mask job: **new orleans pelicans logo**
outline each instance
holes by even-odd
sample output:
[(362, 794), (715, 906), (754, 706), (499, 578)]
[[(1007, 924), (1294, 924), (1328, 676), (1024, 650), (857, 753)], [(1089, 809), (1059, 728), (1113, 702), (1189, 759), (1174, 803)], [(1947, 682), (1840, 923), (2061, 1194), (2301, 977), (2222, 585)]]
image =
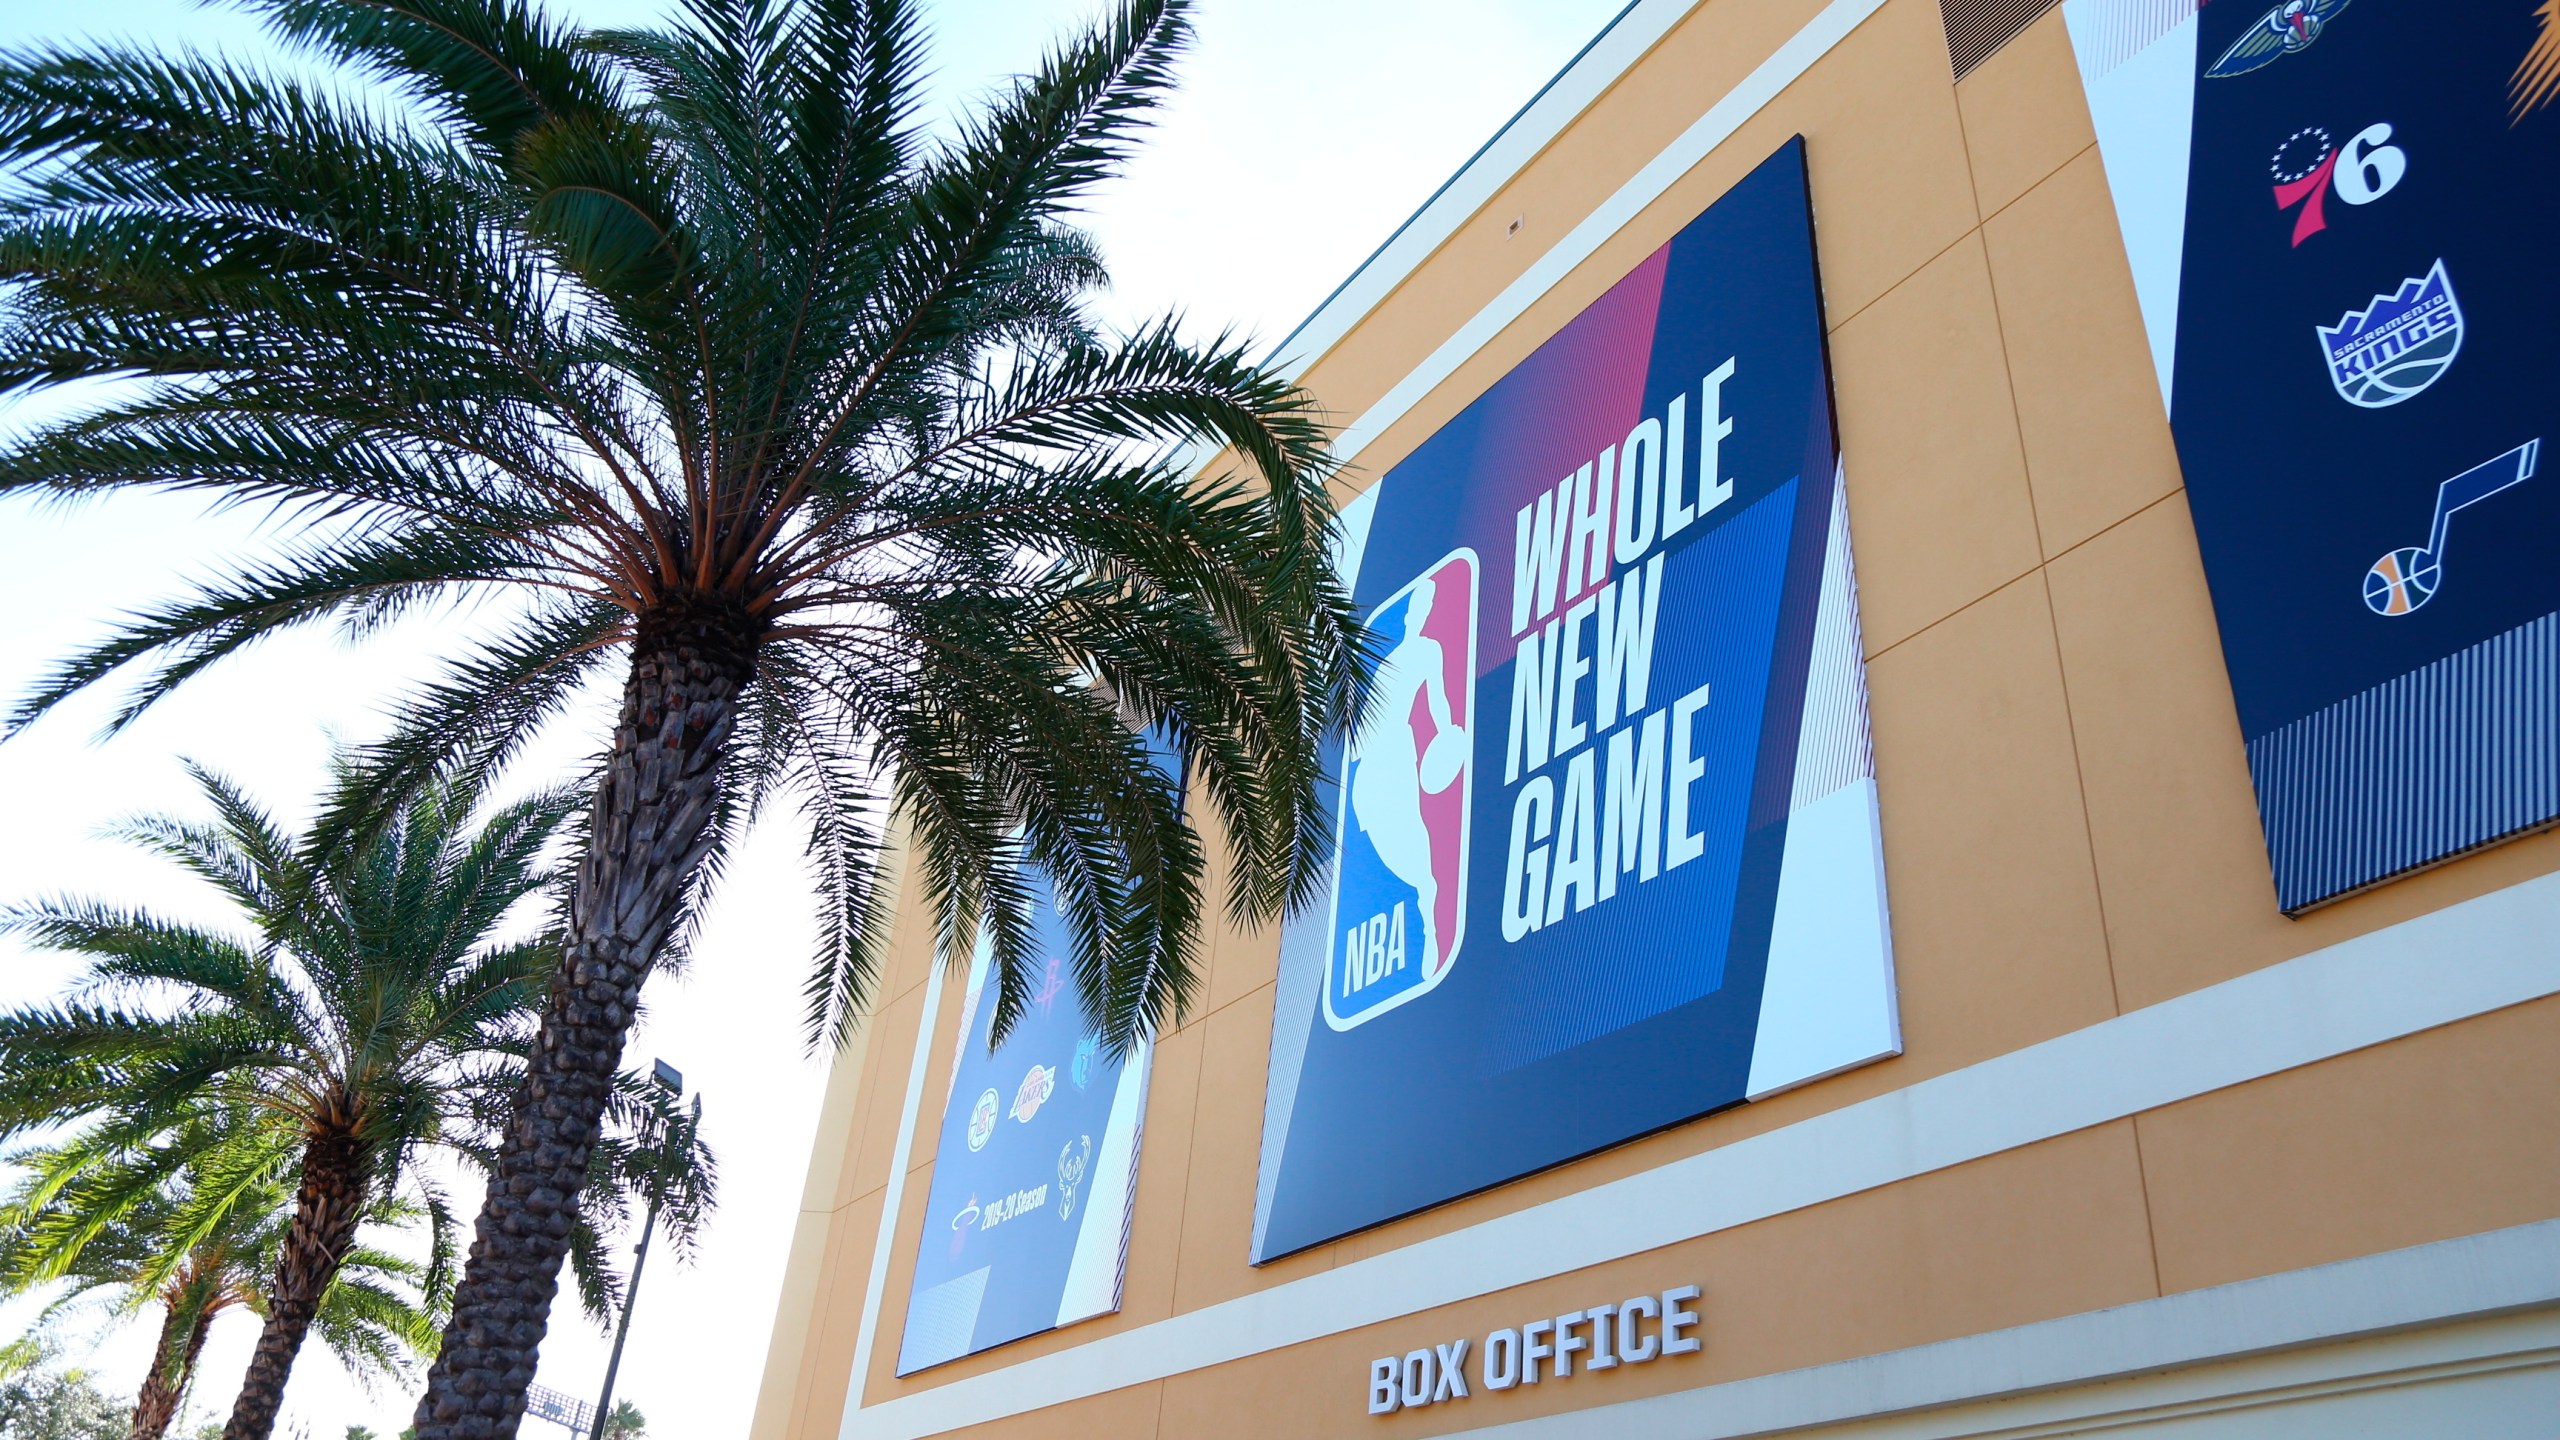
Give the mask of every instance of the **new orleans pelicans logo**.
[(2377, 409), (2396, 405), (2428, 389), (2448, 370), (2461, 350), (2466, 321), (2441, 259), (2425, 276), (2406, 280), (2393, 295), (2376, 295), (2367, 310), (2347, 312), (2336, 325), (2315, 327), (2334, 387), (2343, 399), (2362, 408)]
[(2286, 0), (2260, 17), (2205, 73), (2208, 78), (2231, 78), (2258, 70), (2283, 57), (2306, 50), (2320, 38), (2329, 22), (2347, 7), (2351, 0)]
[(1371, 706), (1348, 748), (1338, 818), (1338, 855), (1324, 1005), (1327, 1022), (1345, 1031), (1434, 989), (1453, 967), (1464, 937), (1479, 562), (1471, 550), (1459, 549), (1433, 565), (1372, 613), (1368, 623), (1387, 643)]

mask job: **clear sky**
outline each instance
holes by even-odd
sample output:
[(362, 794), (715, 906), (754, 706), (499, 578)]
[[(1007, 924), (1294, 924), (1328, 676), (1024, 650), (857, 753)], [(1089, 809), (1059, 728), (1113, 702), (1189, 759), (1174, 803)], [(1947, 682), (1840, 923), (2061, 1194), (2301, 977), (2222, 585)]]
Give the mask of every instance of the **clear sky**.
[[(1114, 312), (1127, 319), (1179, 307), (1197, 330), (1231, 326), (1276, 342), (1620, 9), (1623, 0), (1204, 0), (1183, 91), (1130, 173), (1098, 199), (1088, 219), (1114, 266)], [(666, 1057), (706, 1098), (705, 1134), (722, 1156), (724, 1205), (699, 1253), (677, 1267), (652, 1259), (619, 1388), (648, 1414), (656, 1440), (741, 1440), (748, 1425), (804, 1172), (824, 1064), (801, 1053), (796, 992), (807, 952), (807, 902), (793, 835), (756, 835), (717, 899), (689, 973), (655, 981), (632, 1058)], [(322, 633), (274, 644), (237, 660), (109, 743), (94, 741), (109, 696), (87, 696), (0, 748), (0, 905), (74, 891), (213, 917), (202, 894), (100, 839), (100, 826), (135, 812), (192, 808), (178, 759), (191, 756), (239, 778), (287, 818), (299, 818), (331, 737), (375, 734), (384, 702), (442, 652), (439, 620), (427, 619), (355, 648)], [(119, 610), (170, 596), (185, 577), (214, 573), (273, 533), (256, 514), (208, 514), (194, 501), (130, 498), (70, 511), (0, 504), (0, 694), (13, 694)], [(12, 0), (0, 6), (0, 46), (128, 40), (264, 52), (256, 31), (234, 12), (179, 0)], [(941, 0), (933, 6), (939, 104), (956, 107), (1028, 65), (1060, 28), (1096, 10), (1091, 0)], [(388, 1437), (406, 1424), (415, 1389), (362, 1392), (316, 1345), (304, 1355), (286, 1402), (284, 1434), (332, 1440), (357, 1423)], [(541, 1383), (591, 1396), (601, 1379), (606, 1339), (564, 1299), (542, 1357)], [(226, 1414), (255, 1331), (244, 1315), (216, 1330), (185, 1422)], [(58, 991), (70, 971), (62, 962), (0, 939), (0, 1004), (26, 1003)], [(74, 1351), (112, 1388), (130, 1391), (148, 1360), (149, 1328), (137, 1324)], [(644, 24), (662, 10), (659, 0), (552, 0), (592, 24)], [(599, 711), (570, 720), (528, 773), (593, 750)], [(25, 423), (37, 408), (0, 400), (0, 427)], [(0, 1310), (0, 1340), (24, 1326), (24, 1306)], [(527, 1440), (565, 1440), (565, 1432), (528, 1419)]]

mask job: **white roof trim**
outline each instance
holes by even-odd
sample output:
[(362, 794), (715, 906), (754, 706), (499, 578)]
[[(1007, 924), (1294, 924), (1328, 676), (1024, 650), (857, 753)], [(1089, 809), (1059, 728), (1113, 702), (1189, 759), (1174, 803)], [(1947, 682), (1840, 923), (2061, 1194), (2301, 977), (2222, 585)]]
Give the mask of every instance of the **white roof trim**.
[[(1238, 1297), (1018, 1361), (1003, 1368), (846, 1412), (840, 1440), (913, 1440), (1214, 1366), (1563, 1275), (1982, 1159), (2560, 992), (2560, 952), (2547, 939), (2560, 925), (2560, 873), (2490, 893), (2006, 1054), (1687, 1157)], [(1342, 1402), (1357, 1404), (1357, 1374), (1345, 1377)]]

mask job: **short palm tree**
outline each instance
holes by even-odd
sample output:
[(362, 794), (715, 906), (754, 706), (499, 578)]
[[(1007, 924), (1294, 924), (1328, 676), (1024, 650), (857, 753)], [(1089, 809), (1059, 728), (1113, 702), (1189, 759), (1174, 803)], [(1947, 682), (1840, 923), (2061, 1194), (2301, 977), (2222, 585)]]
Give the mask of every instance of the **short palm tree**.
[[(51, 1290), (40, 1325), (103, 1298), (118, 1315), (158, 1311), (159, 1331), (150, 1367), (137, 1391), (128, 1440), (161, 1440), (184, 1401), (214, 1321), (231, 1311), (269, 1312), (269, 1288), (293, 1214), (292, 1130), (252, 1116), (247, 1124), (191, 1125), (141, 1153), (104, 1151), (84, 1136), (19, 1152), (10, 1160), (30, 1172), (0, 1206), (0, 1290), (20, 1294)], [(360, 1243), (346, 1252), (314, 1315), (313, 1330), (358, 1377), (405, 1375), (409, 1356), (431, 1354), (449, 1279), (437, 1257), (423, 1262)], [(399, 1225), (422, 1218), (411, 1205), (377, 1196), (369, 1223)]]
[[(1267, 920), (1312, 891), (1322, 747), (1357, 705), (1366, 643), (1327, 560), (1329, 441), (1310, 399), (1226, 341), (1187, 343), (1170, 320), (1104, 335), (1087, 308), (1106, 271), (1071, 215), (1131, 149), (1188, 37), (1188, 0), (1125, 0), (938, 140), (919, 121), (922, 0), (681, 0), (666, 32), (584, 34), (523, 0), (232, 0), (380, 91), (359, 100), (213, 61), (112, 49), (1, 60), (0, 390), (116, 376), (140, 381), (127, 397), (0, 449), (0, 495), (181, 487), (306, 517), (291, 539), (67, 663), (22, 703), (20, 722), (125, 665), (146, 665), (125, 715), (267, 633), (332, 618), (360, 630), (438, 600), (501, 597), (493, 624), (417, 696), (331, 824), (360, 835), (387, 793), (501, 765), (592, 676), (620, 685), (566, 922), (567, 951), (416, 1428), (422, 1440), (512, 1434), (572, 1227), (573, 1206), (643, 983), (717, 850), (769, 795), (807, 808), (825, 921), (810, 1021), (836, 1035), (860, 1012), (885, 927), (879, 839), (894, 815), (949, 954), (991, 943), (999, 1032), (1025, 1001), (1034, 902), (1054, 888), (1084, 1006), (1114, 1047), (1178, 1015), (1192, 989), (1207, 853), (1140, 732), (1164, 736), (1229, 836), (1231, 913)], [(1239, 456), (1233, 476), (1195, 482), (1196, 451)], [(1233, 222), (1308, 224), (1301, 204)]]
[[(556, 890), (543, 851), (576, 807), (556, 793), (497, 808), (475, 826), (469, 787), (436, 785), (398, 808), (368, 844), (331, 848), (293, 839), (226, 781), (195, 771), (217, 818), (208, 825), (153, 818), (128, 825), (127, 836), (212, 884), (245, 922), (232, 932), (91, 901), (62, 900), (0, 914), (0, 927), (90, 961), (71, 999), (0, 1014), (0, 1139), (68, 1123), (75, 1132), (37, 1173), (44, 1219), (32, 1242), (62, 1264), (130, 1208), (169, 1202), (177, 1225), (207, 1236), (224, 1211), (249, 1208), (272, 1183), (266, 1219), (242, 1214), (236, 1242), (255, 1246), (264, 1278), (245, 1295), (264, 1323), (225, 1437), (260, 1440), (270, 1432), (296, 1354), (337, 1286), (350, 1319), (375, 1318), (344, 1333), (356, 1342), (400, 1327), (364, 1283), (341, 1280), (367, 1221), (424, 1216), (434, 1240), (425, 1291), (441, 1298), (453, 1227), (447, 1202), (419, 1158), (437, 1148), (484, 1169), (495, 1153), (562, 945), (556, 929), (528, 928), (522, 907)], [(611, 1202), (643, 1178), (638, 1167), (586, 1192)], [(592, 1212), (571, 1214), (572, 1247), (596, 1251)], [(635, 1119), (644, 1105), (635, 1077), (617, 1091), (618, 1119)], [(619, 1139), (592, 1151), (598, 1165), (633, 1156), (633, 1143)], [(164, 1249), (158, 1267), (184, 1261), (192, 1246)], [(699, 1176), (681, 1196), (708, 1201)], [(184, 1202), (153, 1198), (183, 1185)]]

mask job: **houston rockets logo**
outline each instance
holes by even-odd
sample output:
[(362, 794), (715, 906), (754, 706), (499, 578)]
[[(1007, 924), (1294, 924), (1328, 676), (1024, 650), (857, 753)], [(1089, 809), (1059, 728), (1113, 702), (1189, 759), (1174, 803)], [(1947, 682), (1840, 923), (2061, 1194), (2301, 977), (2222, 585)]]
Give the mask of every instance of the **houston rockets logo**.
[(1349, 1029), (1434, 989), (1453, 967), (1463, 941), (1474, 720), (1473, 707), (1479, 576), (1476, 554), (1462, 547), (1434, 564), (1374, 611), (1368, 622), (1387, 644), (1372, 705), (1349, 745), (1338, 815), (1338, 855), (1324, 1005), (1327, 1022), (1336, 1030)]

